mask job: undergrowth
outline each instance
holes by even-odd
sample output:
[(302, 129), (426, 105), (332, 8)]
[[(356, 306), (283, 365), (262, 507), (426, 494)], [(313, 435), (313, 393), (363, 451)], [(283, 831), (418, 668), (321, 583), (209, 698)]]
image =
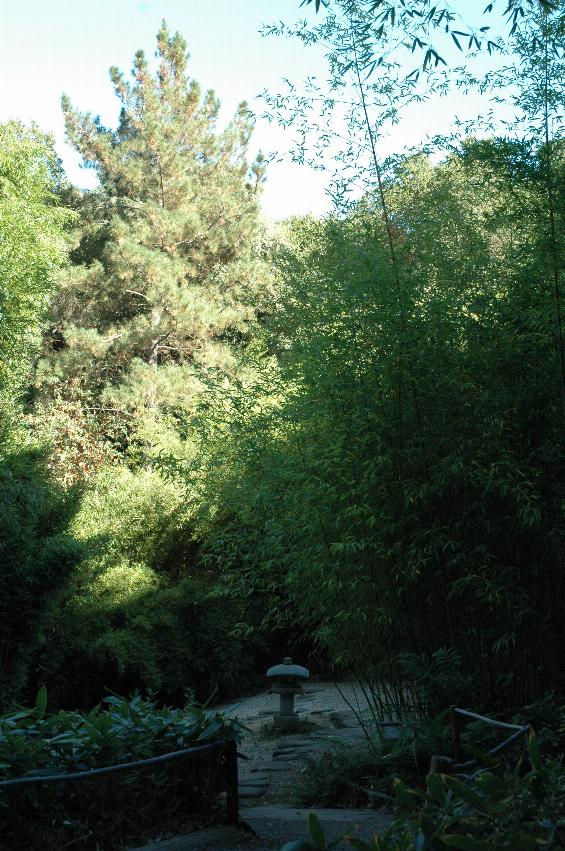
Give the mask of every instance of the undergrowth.
[(352, 749), (339, 745), (323, 754), (319, 762), (305, 773), (303, 784), (300, 790), (301, 801), (307, 806), (334, 807), (363, 807), (376, 800), (383, 802), (383, 796), (391, 795), (395, 776), (400, 776), (407, 782), (417, 782), (427, 773), (432, 754), (448, 750), (448, 731), (440, 722), (429, 725), (422, 729), (412, 727), (403, 731), (397, 740), (381, 741), (373, 737), (369, 748), (366, 741), (360, 748)]
[(304, 804), (320, 806), (367, 806), (368, 802), (389, 807), (394, 813), (393, 822), (387, 830), (368, 844), (347, 833), (327, 844), (322, 826), (314, 814), (309, 819), (310, 840), (303, 839), (287, 844), (282, 851), (326, 851), (347, 845), (361, 851), (444, 851), (454, 848), (464, 851), (533, 851), (565, 847), (565, 771), (563, 765), (565, 738), (565, 710), (550, 699), (526, 707), (515, 720), (532, 725), (526, 749), (509, 765), (506, 755), (488, 756), (486, 752), (492, 743), (484, 724), (469, 724), (462, 738), (467, 755), (478, 757), (476, 767), (466, 775), (432, 774), (421, 768), (433, 753), (449, 753), (449, 730), (437, 722), (397, 741), (354, 752), (336, 751), (324, 755), (317, 767), (309, 772), (302, 794)]
[[(0, 830), (2, 851), (17, 851), (40, 848), (44, 851), (57, 851), (71, 845), (85, 851), (121, 848), (126, 841), (139, 839), (163, 829), (174, 831), (207, 824), (218, 819), (215, 802), (222, 785), (225, 758), (221, 750), (212, 750), (170, 763), (71, 782), (0, 789)], [(158, 708), (154, 699), (137, 695), (129, 700), (111, 696), (88, 713), (70, 712), (46, 713), (46, 691), (41, 690), (34, 709), (25, 709), (0, 717), (0, 780), (76, 772), (139, 760), (223, 739), (237, 739), (241, 730), (238, 722), (189, 702), (182, 709)]]

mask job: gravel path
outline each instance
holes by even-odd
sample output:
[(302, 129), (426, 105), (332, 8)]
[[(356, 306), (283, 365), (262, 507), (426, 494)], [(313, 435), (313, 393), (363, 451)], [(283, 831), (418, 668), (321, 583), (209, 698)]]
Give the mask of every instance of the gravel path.
[[(321, 712), (344, 711), (349, 713), (349, 708), (344, 698), (357, 710), (363, 711), (367, 709), (367, 704), (359, 689), (354, 683), (348, 682), (337, 684), (329, 682), (320, 682), (312, 681), (304, 686), (303, 694), (296, 697), (295, 705), (298, 712), (304, 712), (309, 714)], [(225, 710), (233, 707), (232, 714), (236, 715), (243, 721), (255, 720), (261, 716), (265, 717), (278, 709), (279, 696), (265, 692), (248, 697), (242, 698), (235, 702), (222, 704), (217, 708)]]

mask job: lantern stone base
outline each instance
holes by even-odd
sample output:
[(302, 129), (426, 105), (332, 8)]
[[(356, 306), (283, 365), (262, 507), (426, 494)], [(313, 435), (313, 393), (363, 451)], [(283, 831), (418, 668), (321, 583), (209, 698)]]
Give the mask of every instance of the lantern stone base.
[(291, 714), (287, 714), (275, 713), (273, 716), (273, 729), (278, 731), (289, 732), (293, 732), (300, 729), (301, 724), (301, 719), (299, 715), (295, 713)]

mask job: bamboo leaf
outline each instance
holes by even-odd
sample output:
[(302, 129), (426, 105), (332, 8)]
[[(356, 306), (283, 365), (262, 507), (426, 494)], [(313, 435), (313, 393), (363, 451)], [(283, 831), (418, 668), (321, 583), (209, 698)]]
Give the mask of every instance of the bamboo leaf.
[(325, 836), (320, 822), (315, 813), (310, 813), (308, 820), (308, 825), (311, 838), (317, 851), (324, 851), (325, 847)]
[(37, 716), (42, 720), (45, 716), (47, 705), (47, 690), (45, 686), (42, 686), (39, 690), (36, 697), (36, 702), (35, 707)]
[(428, 792), (436, 804), (440, 806), (444, 806), (447, 798), (446, 788), (439, 775), (435, 774), (428, 774), (426, 781)]
[(441, 775), (446, 787), (464, 801), (481, 812), (486, 812), (488, 808), (487, 807), (484, 800), (472, 790), (464, 783), (456, 778), (446, 775)]

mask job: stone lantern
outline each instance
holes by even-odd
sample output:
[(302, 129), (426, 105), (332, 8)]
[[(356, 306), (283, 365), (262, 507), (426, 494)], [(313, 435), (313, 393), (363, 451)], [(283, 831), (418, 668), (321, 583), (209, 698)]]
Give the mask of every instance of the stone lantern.
[(280, 695), (280, 708), (278, 713), (274, 713), (273, 727), (279, 730), (292, 731), (298, 728), (300, 720), (298, 715), (294, 710), (294, 696), (302, 692), (302, 681), (309, 679), (309, 669), (295, 664), (290, 657), (285, 657), (282, 663), (269, 668), (266, 675), (273, 683), (271, 691)]

